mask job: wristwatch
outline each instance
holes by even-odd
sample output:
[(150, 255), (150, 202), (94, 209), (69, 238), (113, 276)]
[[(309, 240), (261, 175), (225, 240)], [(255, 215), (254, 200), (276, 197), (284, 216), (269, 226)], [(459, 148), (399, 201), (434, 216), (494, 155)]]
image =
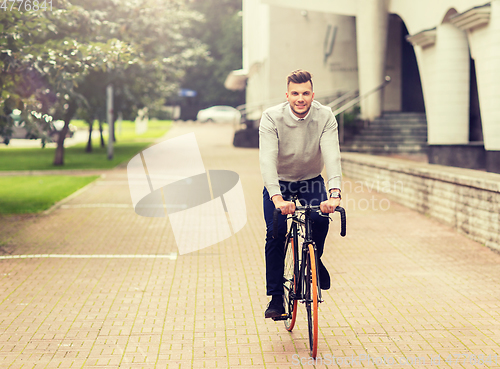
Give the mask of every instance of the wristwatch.
[(341, 199), (341, 196), (340, 191), (339, 191), (333, 190), (335, 191), (330, 192), (330, 196), (328, 197), (332, 198), (336, 198)]

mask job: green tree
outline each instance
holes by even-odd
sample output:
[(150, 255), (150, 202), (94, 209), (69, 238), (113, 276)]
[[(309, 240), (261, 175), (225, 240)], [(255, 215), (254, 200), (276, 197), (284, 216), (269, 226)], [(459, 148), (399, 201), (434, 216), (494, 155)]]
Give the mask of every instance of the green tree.
[[(13, 105), (21, 110), (26, 122), (44, 131), (48, 130), (50, 121), (43, 117), (51, 117), (56, 120), (63, 119), (65, 124), (58, 138), (54, 161), (54, 165), (62, 165), (64, 161), (64, 139), (69, 127), (69, 123), (79, 104), (87, 103), (82, 95), (76, 92), (75, 87), (91, 69), (105, 69), (119, 60), (131, 61), (132, 49), (129, 45), (114, 39), (103, 42), (88, 43), (80, 36), (90, 30), (94, 23), (82, 9), (64, 0), (52, 0), (52, 10), (38, 11), (13, 11), (6, 17), (2, 11), (1, 26), (3, 45), (1, 69), (0, 73), (2, 93), (0, 102), (6, 115), (10, 114)], [(4, 125), (3, 131), (8, 133), (11, 122), (7, 119), (3, 119)], [(9, 17), (14, 17), (14, 23)]]
[(242, 0), (198, 0), (190, 2), (190, 8), (204, 15), (205, 21), (197, 22), (193, 28), (191, 35), (208, 45), (210, 58), (189, 68), (182, 83), (183, 87), (197, 91), (197, 104), (191, 114), (195, 114), (198, 109), (212, 105), (227, 105), (236, 106), (244, 103), (244, 92), (237, 93), (227, 90), (224, 86), (224, 82), (227, 76), (231, 71), (242, 67), (242, 20), (241, 16)]
[[(13, 121), (8, 116), (14, 107), (20, 108), (27, 120), (33, 120), (39, 127), (48, 116), (66, 121), (64, 127), (59, 135), (54, 165), (62, 165), (64, 161), (64, 141), (70, 122), (78, 107), (92, 116), (101, 111), (104, 100), (103, 82), (116, 84), (117, 98), (121, 103), (115, 106), (138, 106), (163, 100), (169, 92), (176, 90), (175, 84), (179, 81), (185, 68), (204, 56), (204, 49), (200, 42), (190, 37), (185, 37), (182, 32), (189, 28), (191, 20), (197, 18), (196, 14), (186, 9), (182, 0), (165, 0), (161, 2), (154, 0), (52, 0), (53, 11), (0, 13), (0, 43), (3, 47), (0, 56), (0, 68), (1, 104), (4, 111), (0, 124), (0, 133), (8, 134)], [(47, 130), (46, 123), (41, 130)]]
[[(13, 119), (9, 116), (15, 108), (22, 111), (28, 132), (35, 131), (35, 124), (32, 116), (25, 113), (24, 105), (37, 102), (33, 97), (37, 87), (42, 84), (38, 77), (39, 73), (28, 64), (26, 58), (39, 54), (36, 45), (42, 43), (49, 27), (50, 23), (45, 17), (45, 12), (20, 12), (1, 9), (0, 14), (0, 105), (2, 114), (0, 114), (0, 134), (8, 140), (12, 134)], [(28, 83), (29, 79), (33, 82)]]
[(161, 2), (154, 0), (129, 0), (117, 2), (112, 0), (72, 0), (76, 4), (84, 8), (99, 25), (89, 37), (89, 41), (103, 41), (108, 38), (116, 38), (132, 46), (138, 53), (133, 63), (123, 63), (105, 71), (91, 71), (78, 89), (87, 99), (89, 103), (87, 111), (82, 114), (89, 124), (89, 139), (86, 151), (91, 151), (91, 140), (92, 122), (96, 116), (101, 123), (105, 109), (105, 86), (112, 82), (115, 93), (114, 102), (115, 112), (122, 111), (127, 115), (135, 115), (136, 111), (145, 106), (152, 108), (163, 105), (166, 98), (177, 91), (179, 82), (187, 68), (206, 58), (206, 49), (199, 40), (188, 35), (194, 21), (201, 19), (201, 15), (187, 8), (183, 0), (168, 0)]

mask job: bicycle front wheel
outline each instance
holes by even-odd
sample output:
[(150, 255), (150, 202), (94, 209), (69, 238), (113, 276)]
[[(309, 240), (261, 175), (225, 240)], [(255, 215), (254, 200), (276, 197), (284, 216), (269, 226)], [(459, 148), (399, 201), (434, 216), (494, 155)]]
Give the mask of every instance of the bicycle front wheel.
[(296, 247), (293, 237), (290, 237), (289, 240), (285, 246), (285, 257), (283, 282), (285, 311), (288, 317), (284, 322), (285, 327), (289, 332), (294, 328), (297, 312), (297, 301), (295, 297), (297, 279), (295, 275)]
[(315, 256), (314, 246), (309, 243), (306, 260), (305, 281), (306, 281), (305, 290), (306, 306), (308, 326), (309, 340), (310, 356), (315, 359), (317, 355), (318, 337), (318, 300), (317, 277), (316, 261)]

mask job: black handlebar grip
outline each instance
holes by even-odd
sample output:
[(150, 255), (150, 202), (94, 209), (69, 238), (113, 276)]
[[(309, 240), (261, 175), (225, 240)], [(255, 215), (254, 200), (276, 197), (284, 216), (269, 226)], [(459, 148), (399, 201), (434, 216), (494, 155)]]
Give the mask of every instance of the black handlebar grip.
[(341, 222), (341, 230), (340, 235), (343, 237), (345, 237), (346, 233), (346, 218), (345, 209), (339, 206), (339, 207), (336, 208), (336, 211), (340, 212)]
[(274, 209), (273, 216), (273, 238), (277, 238), (278, 234), (278, 218), (280, 214), (281, 216), (281, 209), (277, 208), (279, 209)]

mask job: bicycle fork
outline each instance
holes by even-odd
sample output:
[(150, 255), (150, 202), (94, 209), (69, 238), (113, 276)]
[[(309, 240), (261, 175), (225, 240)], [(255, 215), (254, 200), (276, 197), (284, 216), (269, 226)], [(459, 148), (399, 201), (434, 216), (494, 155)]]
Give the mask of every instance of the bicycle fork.
[(311, 245), (313, 246), (315, 261), (316, 271), (316, 275), (318, 294), (318, 302), (322, 302), (321, 288), (320, 284), (319, 275), (319, 261), (317, 249), (315, 243), (307, 240), (312, 240), (312, 222), (310, 217), (312, 210), (310, 209), (306, 209), (307, 216), (307, 220), (305, 226), (305, 238), (306, 242), (304, 242), (305, 248), (304, 246), (303, 250), (308, 250), (308, 246)]
[[(318, 302), (323, 302), (319, 277), (319, 273), (318, 264), (319, 260), (315, 243), (313, 241), (303, 242), (302, 253), (302, 261), (300, 264), (300, 270), (299, 272), (301, 277), (300, 279), (302, 283), (299, 283), (296, 299), (302, 302), (306, 302), (305, 289), (304, 286), (306, 285), (307, 281), (310, 276), (306, 276), (306, 262), (309, 252), (309, 245), (312, 245), (314, 250), (315, 263), (316, 267), (316, 278), (318, 293)], [(306, 301), (311, 302), (313, 301)]]

